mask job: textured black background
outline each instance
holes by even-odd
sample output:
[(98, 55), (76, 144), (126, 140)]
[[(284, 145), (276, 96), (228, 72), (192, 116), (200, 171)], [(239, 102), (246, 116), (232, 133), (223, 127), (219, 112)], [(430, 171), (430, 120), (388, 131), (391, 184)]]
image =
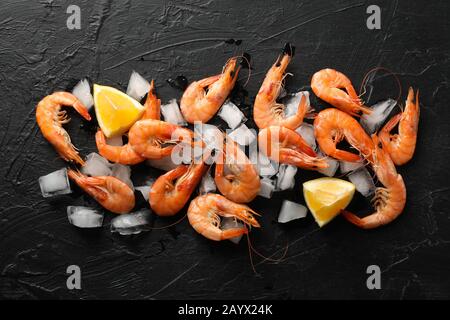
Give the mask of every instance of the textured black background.
[[(255, 299), (338, 298), (400, 299), (405, 298), (450, 298), (450, 241), (448, 156), (450, 147), (449, 126), (449, 1), (443, 1), (198, 1), (20, 1), (2, 0), (0, 4), (0, 90), (2, 98), (0, 124), (1, 167), (0, 208), (0, 298), (159, 298), (250, 298)], [(250, 105), (267, 69), (286, 40), (296, 45), (297, 53), (288, 70), (295, 75), (287, 80), (287, 90), (308, 89), (312, 73), (324, 67), (333, 67), (347, 74), (358, 88), (365, 73), (374, 66), (384, 66), (398, 73), (404, 89), (411, 85), (421, 90), (421, 116), (416, 155), (410, 163), (399, 169), (406, 182), (409, 197), (404, 213), (389, 226), (371, 231), (362, 231), (338, 218), (320, 231), (311, 217), (283, 226), (275, 223), (283, 198), (303, 203), (300, 182), (319, 175), (299, 171), (295, 190), (278, 194), (272, 200), (258, 199), (250, 205), (263, 214), (262, 229), (251, 232), (254, 245), (265, 255), (280, 253), (289, 242), (288, 259), (278, 264), (257, 264), (258, 276), (251, 270), (245, 240), (237, 247), (229, 242), (215, 243), (200, 236), (184, 221), (169, 230), (155, 231), (129, 239), (110, 234), (107, 224), (113, 215), (107, 214), (105, 227), (99, 230), (80, 230), (67, 223), (65, 205), (85, 202), (80, 191), (69, 197), (51, 201), (41, 198), (37, 178), (65, 165), (41, 135), (35, 121), (35, 106), (42, 97), (58, 89), (71, 89), (78, 79), (87, 76), (93, 81), (125, 89), (131, 70), (135, 69), (148, 79), (155, 78), (159, 97), (164, 101), (180, 96), (181, 92), (169, 86), (165, 80), (181, 74), (192, 80), (216, 73), (228, 57), (247, 51), (252, 57), (253, 74), (246, 88), (249, 95), (243, 103)], [(95, 150), (93, 132), (81, 127), (81, 118), (71, 112), (74, 121), (66, 127), (83, 155)], [(378, 76), (372, 81), (375, 88), (369, 104), (382, 98), (396, 97), (398, 90), (390, 77)], [(82, 272), (82, 290), (67, 291), (65, 269), (70, 264), (80, 265)], [(382, 289), (370, 291), (366, 287), (366, 267), (373, 263), (382, 268)], [(382, 30), (368, 30), (366, 26), (366, 7), (377, 3), (382, 9)], [(70, 31), (66, 27), (66, 8), (70, 3), (81, 7), (82, 29)], [(133, 179), (138, 184), (158, 171), (137, 167)], [(223, 43), (230, 38), (243, 41), (240, 45)], [(154, 223), (161, 226), (169, 221), (159, 219)], [(322, 102), (312, 99), (317, 107), (324, 106)], [(252, 110), (243, 108), (249, 117)], [(240, 83), (246, 81), (243, 71)]]

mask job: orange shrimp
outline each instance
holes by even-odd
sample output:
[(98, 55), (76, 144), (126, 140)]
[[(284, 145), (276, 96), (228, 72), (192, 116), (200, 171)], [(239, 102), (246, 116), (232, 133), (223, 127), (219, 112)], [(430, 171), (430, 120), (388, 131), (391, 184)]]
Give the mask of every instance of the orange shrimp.
[(247, 206), (242, 204), (238, 204), (231, 201), (220, 195), (211, 193), (201, 196), (199, 196), (192, 200), (188, 209), (187, 215), (190, 223), (194, 230), (210, 240), (221, 241), (245, 234), (249, 231), (246, 226), (233, 228), (225, 230), (220, 230), (220, 225), (221, 221), (220, 216), (225, 217), (232, 217), (243, 222), (248, 225), (259, 228), (260, 225), (255, 218), (254, 215), (260, 216), (256, 212)]
[(217, 75), (213, 76), (191, 83), (184, 92), (180, 102), (180, 109), (186, 121), (192, 124), (196, 121), (200, 121), (204, 123), (208, 122), (217, 112), (232, 90), (236, 81), (241, 67), (238, 63), (238, 58), (235, 57), (228, 60), (222, 73)]
[(342, 213), (347, 220), (361, 228), (366, 229), (372, 229), (389, 223), (398, 217), (402, 212), (405, 206), (406, 200), (406, 188), (402, 176), (397, 173), (395, 166), (388, 153), (381, 146), (376, 135), (372, 135), (374, 147), (373, 152), (373, 168), (379, 180), (384, 186), (384, 188), (377, 188), (375, 195), (372, 201), (375, 207), (375, 212), (363, 218), (357, 216), (350, 212), (344, 210)]
[(216, 158), (215, 182), (218, 189), (225, 197), (232, 201), (239, 203), (246, 203), (251, 201), (258, 195), (260, 188), (260, 178), (254, 166), (235, 141), (227, 137), (224, 150), (220, 151), (217, 160)]
[(169, 156), (176, 145), (183, 143), (193, 146), (195, 144), (194, 139), (194, 133), (190, 130), (164, 121), (149, 119), (137, 121), (131, 128), (129, 132), (129, 143), (137, 154), (143, 157), (150, 159), (160, 159), (166, 156)]
[[(410, 87), (404, 111), (390, 119), (388, 122), (379, 133), (379, 137), (385, 149), (389, 154), (391, 158), (396, 165), (403, 165), (412, 159), (415, 150), (420, 112), (419, 105), (419, 91), (417, 91), (414, 102), (414, 90)], [(398, 123), (398, 134), (389, 134), (391, 132)]]
[(77, 183), (78, 186), (91, 196), (101, 205), (106, 209), (112, 212), (120, 214), (123, 213), (127, 213), (131, 211), (135, 205), (135, 199), (134, 192), (127, 184), (116, 178), (111, 176), (105, 176), (89, 177), (75, 170), (69, 169), (68, 172), (68, 176)]
[(359, 116), (361, 112), (368, 114), (372, 111), (364, 105), (358, 96), (350, 80), (342, 73), (333, 69), (322, 69), (314, 74), (311, 81), (311, 87), (316, 96), (343, 111), (353, 116)]
[(357, 149), (364, 158), (370, 159), (373, 148), (373, 142), (361, 126), (358, 121), (345, 112), (333, 108), (329, 108), (319, 112), (314, 122), (314, 130), (316, 139), (322, 151), (327, 155), (340, 160), (355, 162), (361, 160), (360, 156), (350, 152), (338, 149), (337, 149), (336, 145), (345, 138), (353, 147)]
[[(105, 158), (111, 161), (127, 165), (133, 165), (144, 161), (145, 157), (140, 156), (131, 146), (129, 143), (122, 146), (112, 146), (107, 144), (105, 136), (100, 128), (96, 134), (96, 143), (99, 153)], [(145, 109), (144, 113), (141, 119), (151, 119), (160, 120), (160, 107), (161, 101), (156, 96), (153, 91), (154, 89), (154, 81), (152, 80), (144, 107)]]
[(300, 134), (295, 131), (285, 127), (275, 126), (271, 126), (260, 130), (258, 137), (258, 142), (260, 150), (271, 159), (277, 162), (282, 163), (291, 164), (303, 169), (314, 170), (329, 167), (325, 159), (319, 158), (312, 148), (305, 141)]
[(206, 171), (207, 167), (203, 161), (199, 163), (193, 163), (189, 165), (181, 165), (161, 176), (155, 181), (151, 188), (149, 196), (149, 203), (154, 212), (160, 216), (173, 216), (181, 210), (187, 202), (195, 188), (201, 180), (203, 175)]
[(56, 92), (43, 98), (38, 104), (36, 110), (36, 117), (37, 123), (45, 139), (50, 142), (62, 158), (67, 161), (73, 161), (83, 166), (84, 161), (79, 155), (71, 141), (70, 137), (62, 125), (70, 121), (65, 111), (60, 110), (62, 106), (71, 106), (84, 118), (89, 121), (91, 118), (87, 109), (75, 96), (67, 92)]
[(304, 95), (301, 98), (296, 114), (288, 117), (285, 114), (285, 105), (276, 101), (282, 89), (286, 69), (296, 49), (288, 43), (287, 43), (283, 51), (283, 55), (278, 57), (276, 61), (268, 71), (265, 78), (255, 99), (253, 111), (254, 120), (257, 126), (261, 129), (271, 126), (283, 126), (294, 130), (302, 124), (304, 116), (309, 110), (308, 109), (307, 100)]

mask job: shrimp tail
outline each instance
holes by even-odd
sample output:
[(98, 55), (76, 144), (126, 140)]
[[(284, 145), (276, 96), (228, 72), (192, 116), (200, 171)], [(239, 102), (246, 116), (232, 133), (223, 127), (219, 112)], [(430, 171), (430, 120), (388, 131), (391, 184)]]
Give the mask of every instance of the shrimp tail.
[(380, 226), (381, 225), (387, 223), (382, 221), (383, 216), (377, 213), (372, 214), (363, 218), (358, 217), (358, 216), (353, 213), (346, 210), (341, 210), (341, 213), (346, 220), (355, 225), (363, 229), (372, 229)]
[(349, 211), (345, 210), (341, 210), (341, 213), (346, 220), (359, 227), (363, 228), (365, 224), (363, 223), (363, 219), (359, 217), (353, 213)]
[(149, 89), (146, 100), (144, 105), (145, 109), (142, 119), (149, 119), (160, 120), (160, 110), (161, 100), (157, 98), (154, 92), (154, 80), (152, 80)]
[(91, 120), (91, 117), (88, 110), (85, 105), (78, 100), (73, 104), (73, 108), (85, 119), (89, 121)]
[(295, 54), (296, 47), (291, 44), (288, 41), (284, 46), (282, 52), (284, 54), (286, 54), (290, 56), (291, 57), (293, 57)]

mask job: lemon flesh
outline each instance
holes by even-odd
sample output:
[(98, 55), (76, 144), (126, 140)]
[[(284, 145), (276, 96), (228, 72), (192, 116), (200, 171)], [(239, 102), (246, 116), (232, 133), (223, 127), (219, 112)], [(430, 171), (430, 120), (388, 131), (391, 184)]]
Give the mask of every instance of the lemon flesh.
[(122, 92), (112, 87), (94, 84), (94, 102), (96, 115), (99, 125), (106, 137), (110, 138), (115, 136), (122, 135), (127, 132), (130, 127), (138, 120), (140, 119), (144, 111), (144, 107), (139, 102)]
[(315, 220), (320, 227), (324, 226), (326, 224), (339, 214), (341, 210), (347, 207), (354, 195), (355, 189), (355, 185), (347, 181), (336, 178), (323, 177), (303, 183), (303, 192), (306, 203), (309, 209), (313, 215)]

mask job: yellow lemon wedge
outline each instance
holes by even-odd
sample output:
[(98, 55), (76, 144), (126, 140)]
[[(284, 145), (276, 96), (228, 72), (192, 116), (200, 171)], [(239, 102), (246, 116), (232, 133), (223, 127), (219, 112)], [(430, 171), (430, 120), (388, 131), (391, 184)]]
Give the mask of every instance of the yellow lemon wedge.
[(112, 87), (94, 84), (93, 90), (94, 92), (94, 102), (96, 115), (99, 125), (106, 137), (111, 137), (124, 134), (136, 121), (140, 119), (144, 111), (144, 107), (139, 102), (122, 92)]
[(341, 212), (339, 210), (346, 208), (354, 196), (355, 188), (354, 184), (337, 178), (324, 177), (305, 182), (303, 185), (303, 192), (306, 203), (309, 209), (313, 215), (315, 220), (320, 227), (325, 225)]

